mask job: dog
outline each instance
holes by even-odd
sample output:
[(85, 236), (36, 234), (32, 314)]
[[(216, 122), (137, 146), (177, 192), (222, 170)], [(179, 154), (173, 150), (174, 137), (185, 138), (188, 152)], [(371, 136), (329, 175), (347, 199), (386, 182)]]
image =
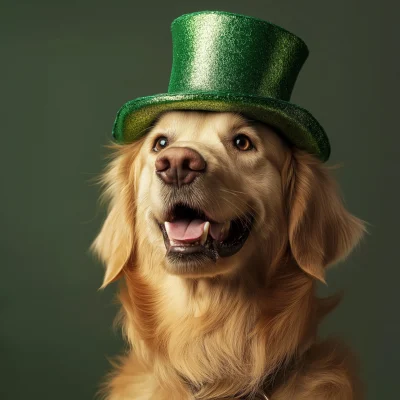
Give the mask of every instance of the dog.
[(119, 279), (121, 283), (119, 296), (122, 306), (118, 320), (131, 350), (117, 361), (104, 389), (107, 400), (143, 400), (258, 399), (281, 400), (360, 400), (363, 395), (357, 372), (357, 362), (347, 346), (335, 339), (318, 340), (317, 329), (321, 319), (335, 307), (339, 301), (336, 297), (320, 299), (315, 294), (317, 280), (324, 282), (326, 267), (345, 258), (359, 242), (365, 231), (365, 224), (346, 210), (329, 168), (314, 156), (290, 145), (281, 133), (270, 126), (234, 112), (181, 111), (174, 110), (162, 113), (145, 135), (133, 143), (112, 146), (114, 156), (101, 180), (105, 187), (104, 194), (109, 200), (109, 213), (91, 248), (107, 266), (102, 288)]

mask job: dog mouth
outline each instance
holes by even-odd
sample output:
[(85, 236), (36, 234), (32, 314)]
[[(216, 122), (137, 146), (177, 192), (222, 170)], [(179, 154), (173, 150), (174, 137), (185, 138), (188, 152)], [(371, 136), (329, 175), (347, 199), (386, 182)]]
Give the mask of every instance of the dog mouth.
[(159, 224), (163, 236), (165, 245), (167, 252), (167, 257), (174, 261), (195, 261), (206, 258), (216, 261), (220, 257), (228, 257), (233, 255), (241, 249), (249, 236), (254, 220), (252, 214), (245, 214), (235, 219), (220, 223), (209, 218), (203, 210), (192, 208), (182, 203), (178, 203), (169, 209), (166, 215), (166, 222)]

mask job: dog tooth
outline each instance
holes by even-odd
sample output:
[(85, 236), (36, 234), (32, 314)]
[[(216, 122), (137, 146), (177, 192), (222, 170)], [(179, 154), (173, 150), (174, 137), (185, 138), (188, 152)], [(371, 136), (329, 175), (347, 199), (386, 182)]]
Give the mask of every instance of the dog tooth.
[(204, 245), (207, 239), (208, 234), (210, 226), (210, 222), (208, 221), (206, 221), (205, 225), (204, 223), (203, 231), (202, 235), (200, 239), (200, 244), (203, 245)]
[(168, 238), (170, 235), (170, 222), (165, 222), (164, 225)]

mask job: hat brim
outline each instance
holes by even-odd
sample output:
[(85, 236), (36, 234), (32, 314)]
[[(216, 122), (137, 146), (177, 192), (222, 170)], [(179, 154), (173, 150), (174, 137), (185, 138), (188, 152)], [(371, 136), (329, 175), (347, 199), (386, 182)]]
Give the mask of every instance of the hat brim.
[(306, 110), (294, 104), (279, 99), (217, 92), (200, 92), (195, 93), (161, 94), (143, 97), (125, 103), (118, 112), (113, 129), (113, 136), (117, 143), (131, 143), (145, 134), (148, 129), (160, 114), (166, 111), (181, 110), (227, 112), (238, 112), (267, 124), (278, 130), (279, 134), (283, 135), (293, 145), (314, 155), (324, 162), (328, 160), (330, 153), (330, 147), (329, 140), (324, 130), (315, 118)]

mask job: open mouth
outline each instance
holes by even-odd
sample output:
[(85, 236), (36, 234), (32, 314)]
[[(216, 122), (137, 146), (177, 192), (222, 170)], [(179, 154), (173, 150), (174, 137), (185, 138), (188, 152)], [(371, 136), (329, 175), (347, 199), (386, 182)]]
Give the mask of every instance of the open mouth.
[(236, 253), (242, 248), (248, 237), (253, 223), (253, 218), (251, 214), (246, 214), (236, 219), (219, 223), (207, 218), (204, 211), (194, 209), (184, 204), (178, 203), (170, 209), (167, 215), (166, 222), (159, 225), (163, 235), (165, 246), (167, 250), (167, 256), (173, 260), (192, 261), (198, 261), (199, 258), (206, 258), (216, 261), (218, 257), (229, 257)]

